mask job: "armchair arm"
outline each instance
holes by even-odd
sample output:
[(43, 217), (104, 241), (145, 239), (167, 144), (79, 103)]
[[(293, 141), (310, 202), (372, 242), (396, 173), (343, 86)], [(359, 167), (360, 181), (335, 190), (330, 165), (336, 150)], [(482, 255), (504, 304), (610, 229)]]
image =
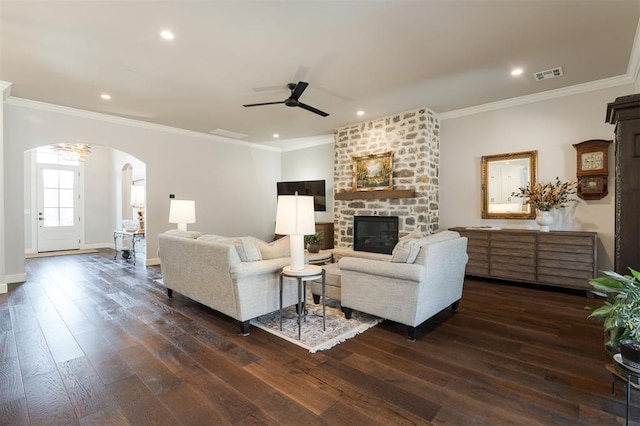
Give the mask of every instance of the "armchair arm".
[(407, 280), (419, 282), (424, 275), (425, 269), (422, 265), (416, 264), (397, 263), (386, 261), (375, 260), (351, 257), (342, 257), (339, 262), (339, 269), (379, 276), (403, 280)]

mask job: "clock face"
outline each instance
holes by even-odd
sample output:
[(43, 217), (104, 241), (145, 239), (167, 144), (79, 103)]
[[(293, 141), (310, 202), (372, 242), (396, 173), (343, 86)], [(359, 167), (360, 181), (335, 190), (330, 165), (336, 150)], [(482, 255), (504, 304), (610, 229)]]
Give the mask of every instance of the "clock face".
[(589, 152), (581, 154), (581, 166), (582, 170), (598, 170), (604, 168), (604, 154), (601, 150), (597, 152)]

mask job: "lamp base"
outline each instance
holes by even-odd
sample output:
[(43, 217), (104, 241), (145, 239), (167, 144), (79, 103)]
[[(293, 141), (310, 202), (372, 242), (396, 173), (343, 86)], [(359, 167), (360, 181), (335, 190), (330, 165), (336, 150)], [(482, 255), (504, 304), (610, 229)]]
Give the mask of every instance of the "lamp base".
[(304, 235), (292, 234), (294, 235), (290, 235), (290, 253), (291, 261), (290, 270), (294, 271), (303, 270), (305, 266), (304, 253)]

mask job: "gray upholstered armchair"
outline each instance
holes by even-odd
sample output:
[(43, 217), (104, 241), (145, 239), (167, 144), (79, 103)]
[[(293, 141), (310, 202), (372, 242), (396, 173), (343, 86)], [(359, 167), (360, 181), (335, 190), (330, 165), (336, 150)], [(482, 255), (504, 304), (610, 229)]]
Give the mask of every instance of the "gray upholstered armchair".
[(423, 238), (402, 240), (396, 248), (391, 262), (351, 257), (344, 257), (338, 262), (341, 273), (341, 305), (346, 317), (350, 318), (352, 309), (387, 319), (406, 325), (409, 340), (415, 341), (415, 328), (450, 305), (455, 311), (462, 296), (465, 269), (468, 258), (467, 251), (467, 239), (452, 231), (443, 231)]

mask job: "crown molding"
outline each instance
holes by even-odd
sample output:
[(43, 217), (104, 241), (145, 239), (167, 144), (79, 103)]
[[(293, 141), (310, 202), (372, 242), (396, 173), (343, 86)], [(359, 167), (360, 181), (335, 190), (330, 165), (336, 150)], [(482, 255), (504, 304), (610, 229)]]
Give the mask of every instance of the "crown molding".
[(445, 112), (438, 114), (440, 120), (444, 120), (473, 115), (486, 112), (509, 108), (573, 95), (634, 83), (635, 79), (627, 75), (623, 75), (567, 87), (509, 99), (462, 109)]
[(10, 97), (6, 100), (6, 104), (27, 108), (56, 113), (77, 117), (127, 126), (197, 138), (210, 140), (223, 143), (276, 152), (280, 152), (280, 149), (272, 147), (244, 141), (239, 141), (231, 138), (178, 128), (126, 118), (74, 108), (14, 97)]

